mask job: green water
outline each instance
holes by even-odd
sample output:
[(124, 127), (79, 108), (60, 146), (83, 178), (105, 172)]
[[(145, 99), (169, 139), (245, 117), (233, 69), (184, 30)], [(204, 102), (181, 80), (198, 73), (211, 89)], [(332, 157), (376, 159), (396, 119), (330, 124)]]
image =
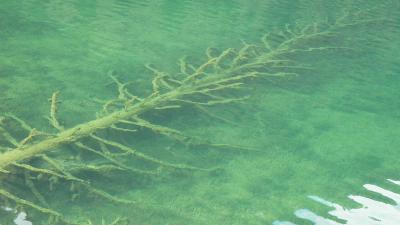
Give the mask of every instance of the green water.
[[(275, 220), (290, 220), (300, 224), (308, 224), (294, 217), (293, 213), (296, 209), (307, 207), (318, 212), (328, 211), (308, 199), (306, 195), (317, 195), (344, 205), (352, 205), (345, 197), (350, 193), (360, 193), (362, 184), (370, 182), (384, 186), (386, 178), (399, 179), (400, 137), (400, 3), (395, 0), (341, 0), (328, 1), (320, 0), (224, 0), (220, 1), (202, 0), (151, 0), (48, 1), (30, 0), (19, 1), (1, 0), (0, 8), (0, 113), (11, 112), (41, 130), (53, 132), (45, 117), (49, 115), (49, 98), (54, 91), (60, 90), (59, 119), (67, 128), (94, 119), (101, 106), (95, 99), (110, 99), (116, 96), (117, 92), (108, 75), (111, 71), (123, 80), (135, 82), (133, 93), (144, 96), (149, 94), (153, 74), (142, 65), (150, 63), (161, 70), (173, 73), (178, 71), (178, 59), (185, 55), (195, 63), (205, 59), (204, 52), (207, 47), (222, 49), (240, 46), (242, 42), (255, 43), (266, 33), (284, 28), (286, 24), (307, 24), (337, 17), (347, 10), (373, 10), (372, 18), (388, 18), (386, 21), (346, 29), (335, 38), (326, 41), (328, 46), (344, 46), (352, 48), (300, 54), (292, 58), (312, 68), (297, 71), (301, 76), (263, 80), (248, 85), (245, 93), (251, 96), (244, 104), (213, 107), (210, 111), (232, 122), (224, 122), (188, 107), (181, 111), (155, 113), (149, 116), (153, 121), (214, 142), (253, 147), (264, 152), (233, 151), (203, 147), (193, 149), (145, 131), (134, 137), (123, 134), (120, 138), (132, 143), (142, 151), (166, 161), (202, 167), (221, 167), (217, 172), (187, 171), (152, 177), (143, 177), (130, 174), (85, 174), (85, 178), (118, 197), (138, 201), (132, 205), (122, 205), (85, 197), (72, 201), (70, 195), (60, 187), (51, 194), (45, 185), (39, 187), (52, 207), (74, 221), (92, 220), (94, 224), (101, 224), (102, 218), (109, 223), (118, 216), (129, 218), (130, 224), (245, 224), (270, 224)], [(44, 224), (45, 218), (31, 209), (26, 209), (34, 224)], [(21, 195), (30, 195), (26, 187), (15, 187)], [(2, 224), (11, 224), (10, 220), (0, 218)]]

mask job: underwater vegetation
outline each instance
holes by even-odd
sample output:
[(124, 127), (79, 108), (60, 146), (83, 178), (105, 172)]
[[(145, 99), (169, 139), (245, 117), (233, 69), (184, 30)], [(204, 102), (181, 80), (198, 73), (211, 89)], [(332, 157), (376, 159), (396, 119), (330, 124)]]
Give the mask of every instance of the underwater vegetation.
[[(130, 142), (130, 137), (149, 131), (187, 146), (189, 150), (198, 146), (205, 146), (226, 151), (239, 151), (258, 152), (262, 151), (251, 147), (230, 145), (229, 143), (214, 143), (199, 137), (194, 137), (174, 128), (158, 124), (151, 120), (151, 113), (168, 113), (172, 111), (195, 109), (208, 116), (222, 120), (226, 119), (211, 112), (207, 107), (229, 104), (238, 104), (246, 101), (251, 92), (247, 89), (255, 79), (277, 78), (297, 76), (299, 71), (309, 68), (291, 59), (293, 54), (310, 54), (314, 52), (330, 50), (348, 51), (351, 47), (327, 45), (324, 39), (334, 38), (341, 30), (362, 24), (380, 21), (370, 17), (370, 12), (347, 13), (333, 21), (322, 21), (307, 25), (288, 25), (279, 32), (269, 33), (262, 37), (260, 43), (253, 44), (245, 43), (239, 49), (231, 48), (221, 51), (211, 48), (206, 50), (206, 60), (202, 63), (192, 63), (185, 58), (179, 59), (179, 71), (174, 73), (164, 72), (149, 64), (147, 68), (155, 74), (151, 82), (151, 93), (144, 97), (133, 94), (135, 90), (134, 81), (122, 81), (113, 71), (108, 75), (116, 88), (117, 97), (103, 102), (102, 108), (94, 120), (72, 126), (61, 124), (58, 115), (62, 93), (56, 90), (50, 97), (48, 121), (54, 132), (42, 131), (33, 127), (24, 119), (12, 114), (5, 114), (0, 117), (0, 205), (34, 214), (47, 219), (47, 224), (91, 224), (90, 218), (78, 222), (68, 218), (48, 201), (52, 197), (48, 193), (56, 190), (69, 193), (71, 200), (90, 197), (102, 199), (115, 204), (138, 205), (135, 199), (121, 198), (96, 185), (96, 181), (88, 178), (90, 174), (114, 175), (125, 172), (133, 177), (158, 177), (178, 171), (199, 171), (217, 173), (221, 168), (205, 168), (177, 162), (171, 162), (161, 157), (157, 157), (142, 151)], [(128, 224), (128, 221), (115, 215), (116, 219), (108, 224)]]

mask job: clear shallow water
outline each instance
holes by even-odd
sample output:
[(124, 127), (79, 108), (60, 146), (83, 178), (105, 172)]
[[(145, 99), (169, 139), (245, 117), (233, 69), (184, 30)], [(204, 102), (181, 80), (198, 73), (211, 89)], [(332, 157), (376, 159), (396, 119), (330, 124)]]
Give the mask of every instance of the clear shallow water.
[[(399, 2), (393, 1), (342, 1), (234, 1), (25, 1), (18, 3), (6, 0), (0, 3), (0, 88), (1, 98), (0, 112), (12, 112), (37, 127), (48, 131), (49, 104), (47, 100), (55, 90), (60, 90), (61, 102), (58, 116), (67, 127), (93, 119), (101, 107), (94, 99), (109, 99), (117, 94), (107, 74), (113, 70), (121, 79), (134, 81), (136, 94), (148, 94), (152, 75), (143, 65), (149, 62), (163, 70), (177, 72), (177, 60), (186, 55), (195, 62), (204, 60), (203, 51), (208, 47), (222, 49), (240, 46), (241, 41), (256, 43), (263, 34), (297, 22), (303, 24), (338, 16), (346, 9), (369, 9), (379, 4), (375, 17), (387, 17), (393, 21), (343, 31), (340, 39), (330, 40), (329, 45), (340, 44), (353, 47), (352, 51), (333, 51), (301, 55), (297, 59), (313, 68), (300, 73), (297, 78), (263, 81), (251, 87), (251, 97), (246, 105), (217, 107), (214, 112), (236, 123), (229, 124), (187, 111), (155, 116), (159, 122), (170, 125), (192, 135), (199, 135), (215, 142), (251, 146), (264, 150), (264, 154), (197, 151), (182, 151), (181, 147), (162, 138), (145, 134), (134, 140), (140, 148), (168, 160), (198, 165), (223, 167), (223, 174), (196, 173), (179, 174), (160, 179), (146, 179), (129, 176), (110, 177), (94, 176), (90, 179), (116, 195), (138, 201), (139, 205), (129, 207), (85, 199), (72, 202), (67, 194), (58, 192), (48, 197), (52, 205), (71, 218), (89, 217), (98, 223), (103, 216), (107, 222), (119, 215), (129, 218), (133, 224), (269, 224), (278, 219), (286, 219), (299, 224), (307, 224), (292, 215), (295, 210), (306, 206), (316, 212), (324, 212), (320, 205), (309, 201), (307, 195), (316, 195), (345, 206), (353, 204), (344, 196), (359, 192), (359, 187), (366, 183), (380, 184), (387, 177), (398, 178), (400, 149), (399, 78)], [(42, 221), (38, 216), (31, 221)]]

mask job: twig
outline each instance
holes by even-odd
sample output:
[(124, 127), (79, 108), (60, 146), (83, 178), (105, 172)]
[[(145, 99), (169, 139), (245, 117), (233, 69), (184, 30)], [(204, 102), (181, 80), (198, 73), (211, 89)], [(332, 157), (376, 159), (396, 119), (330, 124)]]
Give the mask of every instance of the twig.
[(52, 96), (50, 100), (51, 100), (50, 114), (50, 118), (49, 118), (51, 125), (55, 128), (60, 131), (64, 130), (64, 127), (60, 125), (59, 121), (57, 119), (57, 114), (56, 116), (58, 109), (57, 104), (59, 103), (58, 99), (59, 91), (54, 91), (56, 92), (53, 92)]

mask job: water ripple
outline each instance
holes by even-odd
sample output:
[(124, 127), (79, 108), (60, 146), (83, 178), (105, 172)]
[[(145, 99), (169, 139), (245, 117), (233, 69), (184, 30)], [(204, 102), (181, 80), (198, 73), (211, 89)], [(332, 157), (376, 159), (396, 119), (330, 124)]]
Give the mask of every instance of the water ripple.
[[(398, 225), (400, 220), (400, 194), (393, 192), (372, 184), (365, 184), (363, 187), (369, 191), (377, 193), (393, 201), (396, 204), (390, 204), (375, 200), (366, 197), (353, 195), (347, 196), (353, 201), (361, 205), (361, 208), (348, 209), (338, 204), (330, 202), (316, 196), (310, 196), (311, 199), (322, 204), (335, 209), (328, 213), (340, 220), (346, 221), (345, 223), (341, 223), (334, 220), (323, 217), (307, 209), (301, 209), (296, 211), (295, 214), (298, 218), (304, 219), (310, 221), (316, 225), (341, 225), (345, 224), (350, 225)], [(294, 223), (286, 221), (275, 221), (273, 225), (295, 225)], [(390, 182), (400, 186), (400, 181), (389, 180)]]

